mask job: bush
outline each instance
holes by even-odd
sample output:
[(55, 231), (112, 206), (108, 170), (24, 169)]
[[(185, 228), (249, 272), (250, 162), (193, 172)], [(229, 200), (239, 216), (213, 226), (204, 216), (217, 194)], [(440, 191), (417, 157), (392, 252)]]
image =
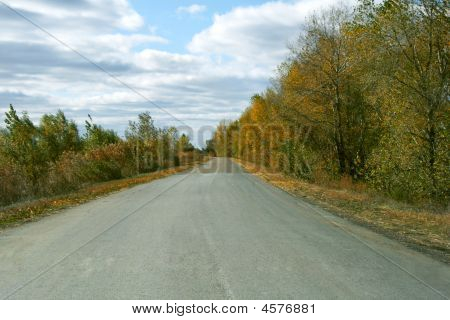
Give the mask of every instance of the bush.
[(368, 179), (369, 183), (373, 188), (398, 200), (416, 203), (422, 202), (430, 196), (429, 192), (431, 189), (430, 180), (425, 167), (421, 162), (419, 155), (421, 150), (419, 145), (409, 138), (407, 135), (398, 132), (394, 135), (390, 136), (386, 135), (382, 140), (380, 144), (374, 151), (368, 161)]
[(16, 201), (29, 197), (32, 192), (32, 186), (26, 178), (25, 174), (20, 168), (20, 167), (12, 162), (0, 157), (0, 206), (5, 206), (15, 202)]
[(59, 160), (50, 167), (48, 175), (43, 179), (45, 182), (42, 187), (43, 195), (51, 195), (73, 191), (78, 189), (85, 184), (89, 182), (89, 177), (85, 174), (83, 169), (89, 165), (87, 159), (83, 154), (74, 152), (64, 152)]

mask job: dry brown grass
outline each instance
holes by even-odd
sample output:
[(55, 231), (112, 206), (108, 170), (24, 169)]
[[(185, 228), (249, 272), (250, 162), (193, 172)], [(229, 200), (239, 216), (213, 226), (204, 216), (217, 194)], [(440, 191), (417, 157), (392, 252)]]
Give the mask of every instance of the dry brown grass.
[(310, 183), (287, 176), (283, 174), (257, 167), (251, 163), (240, 160), (235, 160), (243, 166), (247, 171), (284, 190), (296, 196), (300, 196), (317, 204), (335, 214), (384, 234), (418, 250), (425, 252), (445, 262), (450, 264), (450, 213), (436, 213), (397, 202), (369, 193), (363, 185), (353, 185), (350, 181), (346, 180), (325, 186)]
[(172, 175), (192, 168), (197, 163), (193, 163), (173, 168), (163, 170), (131, 178), (110, 181), (93, 185), (76, 192), (52, 198), (46, 198), (33, 201), (12, 206), (0, 210), (0, 229), (19, 225), (23, 223), (33, 221), (43, 216), (49, 215), (59, 210), (69, 207), (81, 204), (108, 194), (122, 190), (140, 184), (146, 183)]

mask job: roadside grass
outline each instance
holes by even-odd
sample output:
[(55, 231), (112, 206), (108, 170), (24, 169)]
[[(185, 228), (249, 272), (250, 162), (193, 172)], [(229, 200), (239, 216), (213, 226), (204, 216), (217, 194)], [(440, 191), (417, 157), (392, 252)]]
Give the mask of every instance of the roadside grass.
[(428, 210), (397, 202), (378, 195), (372, 194), (363, 187), (357, 185), (353, 186), (349, 183), (330, 185), (325, 186), (311, 183), (294, 178), (278, 172), (274, 172), (248, 162), (237, 159), (232, 159), (244, 167), (246, 171), (295, 196), (300, 197), (352, 222), (369, 228), (379, 233), (383, 234), (419, 251), (426, 253), (443, 262), (450, 264), (450, 213), (438, 213)]
[(176, 167), (166, 169), (138, 176), (95, 184), (81, 189), (79, 191), (50, 198), (44, 198), (17, 204), (4, 208), (0, 208), (0, 230), (5, 228), (17, 226), (24, 223), (34, 221), (44, 216), (50, 215), (62, 209), (82, 204), (97, 198), (141, 184), (148, 183), (192, 168), (200, 162), (192, 162), (192, 163)]

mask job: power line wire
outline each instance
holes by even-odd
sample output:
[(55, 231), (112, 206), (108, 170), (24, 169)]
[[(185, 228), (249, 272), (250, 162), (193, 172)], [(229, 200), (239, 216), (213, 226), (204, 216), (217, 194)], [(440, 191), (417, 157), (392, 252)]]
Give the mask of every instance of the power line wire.
[(143, 94), (110, 72), (81, 53), (77, 50), (58, 38), (54, 35), (26, 16), (10, 6), (4, 2), (0, 0), (0, 3), (12, 12), (14, 13), (56, 41), (60, 44), (67, 48), (80, 57), (95, 67), (99, 70), (103, 72), (116, 81), (151, 104), (158, 109), (177, 121), (186, 126), (188, 126), (187, 124), (148, 98)]

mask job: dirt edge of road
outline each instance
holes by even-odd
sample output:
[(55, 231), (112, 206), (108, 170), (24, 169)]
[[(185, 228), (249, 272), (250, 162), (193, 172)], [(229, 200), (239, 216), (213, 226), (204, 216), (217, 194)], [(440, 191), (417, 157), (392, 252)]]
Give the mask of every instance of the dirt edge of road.
[(282, 190), (293, 196), (325, 209), (331, 213), (393, 239), (415, 250), (426, 254), (445, 263), (450, 265), (450, 242), (449, 238), (450, 214), (438, 214), (413, 209), (388, 200), (365, 193), (348, 190), (335, 189), (310, 183), (287, 176), (281, 173), (267, 170), (259, 166), (257, 167), (252, 163), (236, 159), (232, 160), (242, 166), (245, 171)]
[(205, 160), (188, 164), (182, 166), (170, 168), (129, 178), (109, 181), (88, 186), (75, 192), (50, 198), (43, 198), (17, 204), (4, 208), (0, 208), (0, 231), (4, 229), (18, 226), (28, 222), (35, 221), (43, 217), (51, 215), (56, 213), (63, 209), (76, 206), (108, 195), (115, 192), (119, 192), (137, 185), (147, 183), (189, 170), (206, 161)]

